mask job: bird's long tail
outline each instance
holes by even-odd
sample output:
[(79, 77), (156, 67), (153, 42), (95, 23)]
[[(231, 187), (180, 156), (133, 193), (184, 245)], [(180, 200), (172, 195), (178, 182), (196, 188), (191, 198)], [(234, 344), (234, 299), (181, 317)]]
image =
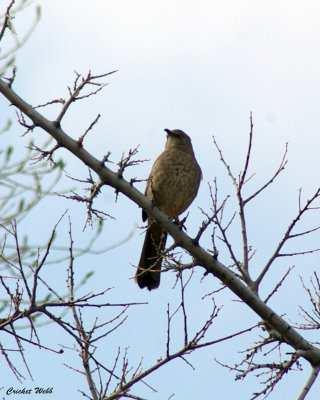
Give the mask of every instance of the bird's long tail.
[(162, 260), (161, 252), (164, 250), (167, 236), (167, 233), (163, 230), (161, 226), (157, 224), (153, 224), (147, 229), (146, 233), (138, 268), (136, 274), (135, 279), (141, 289), (142, 288), (147, 287), (148, 290), (157, 289), (160, 283), (160, 275)]

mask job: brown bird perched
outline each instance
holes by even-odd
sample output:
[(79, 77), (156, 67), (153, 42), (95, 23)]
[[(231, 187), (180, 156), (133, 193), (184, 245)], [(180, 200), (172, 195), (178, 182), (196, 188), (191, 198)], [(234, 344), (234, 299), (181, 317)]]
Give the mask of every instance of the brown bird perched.
[[(146, 186), (145, 195), (151, 200), (165, 213), (171, 218), (175, 218), (186, 210), (195, 198), (197, 194), (202, 175), (201, 170), (195, 158), (190, 137), (181, 130), (171, 130), (165, 129), (167, 136), (167, 140), (165, 148), (162, 154), (158, 157), (153, 166)], [(160, 275), (162, 260), (161, 252), (164, 250), (167, 236), (167, 232), (158, 224), (143, 210), (142, 213), (143, 222), (148, 218), (148, 227), (146, 233), (138, 268), (136, 274), (136, 281), (141, 289), (146, 287), (150, 290), (158, 288), (160, 281)]]

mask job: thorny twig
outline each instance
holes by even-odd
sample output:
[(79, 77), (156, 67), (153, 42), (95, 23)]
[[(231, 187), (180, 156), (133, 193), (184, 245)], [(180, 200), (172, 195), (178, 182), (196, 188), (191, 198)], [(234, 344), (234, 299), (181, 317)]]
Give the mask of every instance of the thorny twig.
[(301, 311), (300, 316), (304, 319), (305, 323), (295, 325), (297, 328), (305, 330), (320, 330), (320, 280), (318, 276), (317, 272), (314, 272), (314, 277), (310, 279), (310, 283), (312, 287), (312, 290), (306, 286), (301, 276), (300, 277), (301, 284), (308, 295), (310, 302), (312, 305), (312, 310), (310, 311), (305, 310), (301, 305), (299, 307)]
[[(56, 296), (56, 300), (52, 300), (49, 295), (44, 301), (39, 300), (37, 295), (39, 283), (46, 283), (40, 275), (48, 259), (49, 254), (58, 225), (64, 216), (62, 216), (54, 228), (43, 256), (38, 253), (36, 260), (32, 265), (27, 267), (33, 274), (25, 273), (25, 267), (21, 255), (17, 228), (14, 224), (11, 230), (3, 226), (13, 238), (16, 244), (17, 258), (17, 265), (11, 264), (20, 274), (20, 279), (16, 280), (17, 284), (15, 293), (13, 293), (11, 288), (5, 281), (10, 277), (0, 276), (0, 284), (5, 290), (11, 301), (12, 306), (6, 318), (0, 319), (0, 329), (15, 338), (17, 345), (17, 350), (21, 355), (24, 365), (31, 375), (27, 361), (24, 356), (22, 344), (24, 342), (56, 353), (61, 355), (62, 350), (56, 350), (44, 345), (40, 342), (34, 322), (40, 315), (46, 316), (62, 328), (77, 341), (80, 346), (85, 346), (86, 342), (85, 337), (78, 339), (79, 327), (75, 328), (61, 317), (55, 316), (49, 309), (62, 308), (76, 310), (82, 308), (86, 308), (95, 307), (99, 308), (111, 306), (122, 307), (123, 309), (117, 316), (102, 324), (95, 323), (90, 338), (90, 347), (96, 341), (111, 333), (121, 325), (126, 319), (122, 317), (128, 307), (135, 303), (113, 304), (107, 303), (93, 304), (89, 301), (105, 293), (108, 289), (101, 293), (85, 295), (80, 298), (75, 298), (74, 294), (67, 300), (62, 299), (64, 296), (59, 295), (53, 290), (49, 289), (51, 293)], [(16, 331), (15, 327), (17, 322), (25, 319), (29, 320), (30, 327), (30, 338), (19, 335)], [(9, 366), (18, 378), (22, 376), (13, 365), (4, 347), (2, 353), (5, 357)], [(104, 332), (102, 335), (93, 337), (93, 332), (109, 324), (115, 325)], [(22, 300), (22, 296), (25, 291), (29, 297), (28, 306), (22, 311), (20, 307)], [(72, 271), (69, 275), (69, 282), (73, 294), (75, 289)], [(73, 257), (72, 250), (70, 250), (71, 254), (70, 259), (69, 271), (72, 270)], [(93, 360), (100, 368), (104, 368), (95, 359), (91, 353), (88, 353)], [(2, 249), (1, 258), (6, 261), (6, 257), (3, 253), (4, 249)], [(50, 288), (49, 284), (44, 286)], [(21, 283), (23, 287), (21, 291)], [(120, 322), (116, 321), (120, 318)], [(81, 323), (81, 316), (79, 320)]]
[(78, 142), (81, 147), (83, 146), (83, 142), (85, 137), (88, 133), (93, 128), (96, 123), (97, 125), (97, 123), (101, 116), (99, 113), (95, 119), (86, 130), (80, 137), (78, 140)]
[(248, 171), (252, 148), (253, 128), (252, 113), (250, 113), (250, 123), (249, 140), (243, 172), (236, 178), (224, 157), (221, 149), (214, 138), (213, 139), (216, 148), (220, 156), (220, 159), (224, 165), (235, 187), (238, 201), (242, 240), (243, 244), (243, 259), (241, 263), (238, 261), (233, 252), (229, 241), (225, 235), (226, 230), (222, 229), (221, 222), (218, 221), (219, 228), (224, 237), (224, 241), (229, 249), (229, 251), (234, 262), (240, 271), (244, 280), (255, 293), (258, 293), (259, 282), (255, 281), (255, 282), (251, 279), (249, 271), (249, 261), (251, 257), (250, 254), (251, 248), (249, 244), (246, 222), (245, 206), (249, 202), (269, 186), (284, 169), (287, 163), (286, 157), (287, 155), (287, 143), (286, 146), (285, 151), (279, 166), (273, 176), (260, 188), (251, 195), (244, 198), (243, 191), (244, 186), (250, 178), (247, 178)]
[(294, 267), (295, 266), (291, 266), (286, 272), (284, 275), (278, 283), (273, 289), (269, 295), (268, 295), (264, 301), (265, 301), (266, 304), (270, 299), (278, 290), (282, 285), (286, 278), (287, 278)]
[[(138, 165), (149, 160), (137, 160), (133, 159), (134, 156), (138, 154), (138, 150), (139, 146), (136, 147), (132, 149), (129, 149), (128, 153), (126, 154), (123, 153), (121, 159), (117, 164), (119, 168), (118, 169), (117, 173), (119, 177), (122, 177), (125, 169), (129, 167)], [(131, 179), (131, 184), (142, 181), (140, 179), (132, 178)]]
[[(254, 373), (256, 377), (267, 377), (260, 382), (264, 387), (258, 392), (253, 393), (253, 395), (250, 400), (253, 400), (263, 396), (264, 400), (273, 391), (276, 385), (288, 371), (293, 369), (295, 366), (301, 370), (301, 366), (299, 362), (299, 357), (295, 352), (289, 360), (281, 361), (280, 343), (271, 338), (264, 338), (261, 342), (257, 343), (249, 349), (245, 350), (246, 356), (240, 363), (233, 366), (228, 365), (221, 362), (216, 359), (216, 362), (220, 365), (232, 371), (237, 371), (236, 380), (244, 379), (250, 374)], [(280, 359), (278, 363), (272, 362), (256, 362), (255, 359), (262, 351), (264, 347), (274, 343), (276, 343), (273, 347), (262, 354), (264, 357), (268, 355), (273, 351), (278, 350)]]
[(314, 210), (316, 208), (312, 206), (315, 201), (319, 199), (320, 195), (320, 187), (309, 200), (307, 200), (304, 206), (301, 206), (300, 201), (300, 195), (299, 198), (299, 210), (297, 215), (292, 221), (286, 231), (283, 237), (280, 241), (275, 250), (273, 254), (268, 261), (258, 277), (255, 281), (254, 285), (257, 291), (262, 280), (272, 265), (276, 258), (293, 255), (299, 255), (311, 253), (320, 250), (320, 249), (315, 249), (306, 251), (291, 253), (281, 253), (282, 248), (288, 240), (293, 238), (297, 236), (301, 236), (319, 229), (320, 227), (310, 230), (305, 231), (298, 234), (293, 234), (292, 231), (296, 226), (303, 215), (308, 211)]
[(90, 168), (88, 171), (89, 177), (85, 180), (74, 178), (70, 176), (68, 177), (71, 179), (78, 182), (87, 184), (91, 185), (84, 190), (90, 192), (90, 196), (82, 196), (75, 192), (71, 191), (72, 195), (66, 195), (62, 194), (59, 196), (82, 203), (85, 203), (87, 207), (87, 218), (83, 229), (84, 231), (87, 225), (93, 226), (93, 215), (97, 217), (100, 220), (104, 220), (108, 218), (115, 219), (111, 215), (101, 210), (93, 208), (93, 202), (100, 192), (100, 190), (105, 184), (101, 181), (95, 182), (92, 175)]
[(218, 238), (226, 245), (229, 252), (231, 258), (238, 269), (241, 273), (241, 263), (237, 258), (234, 252), (230, 241), (227, 235), (227, 231), (233, 222), (236, 215), (235, 211), (224, 226), (222, 222), (224, 218), (224, 210), (229, 196), (226, 197), (221, 204), (221, 206), (218, 205), (218, 191), (217, 180), (215, 177), (214, 184), (214, 195), (211, 186), (209, 185), (210, 196), (213, 208), (213, 213), (215, 217), (214, 220), (215, 225), (217, 226), (222, 236)]
[[(110, 395), (106, 396), (104, 400), (110, 400), (119, 398), (128, 392), (129, 389), (136, 383), (140, 381), (164, 365), (177, 358), (179, 358), (186, 362), (189, 366), (193, 367), (188, 361), (185, 356), (197, 349), (214, 345), (236, 337), (243, 334), (251, 331), (257, 327), (257, 325), (215, 340), (201, 343), (209, 328), (212, 324), (213, 319), (217, 317), (219, 310), (213, 302), (213, 310), (209, 318), (203, 325), (199, 331), (195, 333), (192, 339), (178, 351), (174, 353), (168, 352), (168, 342), (170, 342), (170, 337), (167, 341), (166, 357), (162, 358), (159, 358), (157, 363), (148, 369), (142, 371), (137, 375), (135, 372), (134, 377)], [(176, 314), (177, 309), (171, 316), (168, 306), (168, 319)], [(171, 329), (167, 335), (171, 335)]]
[[(96, 94), (104, 88), (108, 84), (104, 83), (100, 83), (96, 80), (103, 78), (118, 71), (114, 71), (107, 73), (99, 75), (92, 75), (90, 70), (86, 77), (83, 76), (76, 72), (76, 78), (74, 82), (73, 88), (68, 87), (69, 99), (64, 103), (62, 108), (55, 122), (59, 126), (61, 123), (62, 119), (73, 102), (86, 98)], [(97, 87), (97, 89), (84, 95), (80, 95), (84, 89), (87, 85), (91, 85)]]
[[(244, 170), (238, 181), (232, 172), (230, 167), (226, 161), (221, 150), (214, 137), (213, 136), (213, 141), (218, 152), (219, 152), (220, 158), (226, 169), (235, 187), (238, 201), (239, 209), (239, 214), (241, 225), (241, 231), (243, 246), (243, 260), (240, 264), (234, 257), (234, 260), (241, 273), (243, 278), (250, 287), (252, 282), (249, 274), (249, 267), (248, 263), (249, 257), (249, 253), (247, 233), (246, 222), (244, 208), (244, 203), (242, 193), (242, 189), (244, 184), (250, 157), (252, 142), (252, 131), (253, 127), (252, 120), (252, 116), (250, 116), (250, 122), (249, 143)], [(227, 240), (226, 243), (230, 243)], [(230, 252), (230, 245), (229, 250)]]
[(9, 5), (6, 10), (5, 15), (4, 22), (3, 20), (2, 27), (0, 33), (0, 41), (1, 41), (7, 28), (9, 28), (9, 22), (12, 17), (10, 14), (11, 9), (13, 6), (15, 2), (15, 0), (11, 0), (11, 1), (9, 4)]

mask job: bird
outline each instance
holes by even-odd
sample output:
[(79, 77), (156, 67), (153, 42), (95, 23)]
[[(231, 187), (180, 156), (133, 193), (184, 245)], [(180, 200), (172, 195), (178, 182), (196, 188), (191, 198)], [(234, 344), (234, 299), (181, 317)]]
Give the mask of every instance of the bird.
[[(172, 130), (164, 129), (167, 134), (167, 139), (164, 151), (160, 155), (155, 161), (148, 178), (145, 191), (145, 195), (159, 208), (172, 219), (175, 219), (187, 209), (196, 197), (202, 177), (202, 171), (196, 160), (193, 149), (190, 137), (181, 130), (177, 129)], [(156, 221), (143, 210), (142, 215), (143, 222), (148, 219), (148, 226), (146, 230), (145, 237), (140, 259), (136, 273), (135, 280), (141, 289), (146, 288), (150, 291), (159, 287), (162, 261), (162, 253), (165, 248), (167, 233)]]

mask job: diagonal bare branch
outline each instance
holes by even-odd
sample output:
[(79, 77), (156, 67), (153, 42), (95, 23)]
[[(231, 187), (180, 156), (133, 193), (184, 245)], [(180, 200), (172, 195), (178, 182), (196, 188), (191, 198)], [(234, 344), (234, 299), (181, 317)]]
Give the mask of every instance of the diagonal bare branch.
[[(315, 200), (317, 200), (320, 196), (320, 188), (318, 188), (314, 194), (310, 199), (306, 201), (305, 205), (302, 208), (299, 204), (299, 210), (297, 215), (292, 221), (286, 231), (283, 237), (280, 241), (273, 254), (267, 263), (254, 283), (257, 290), (262, 280), (268, 271), (270, 267), (275, 260), (277, 258), (281, 256), (287, 256), (291, 254), (285, 254), (281, 255), (280, 251), (288, 240), (296, 236), (296, 235), (291, 233), (303, 215), (304, 213), (312, 209), (311, 206)], [(308, 252), (318, 251), (317, 249), (315, 250), (311, 250)], [(301, 254), (304, 252), (299, 252), (297, 254)]]
[(212, 274), (220, 280), (266, 322), (290, 345), (299, 352), (300, 355), (314, 365), (320, 364), (320, 350), (305, 339), (279, 315), (267, 305), (244, 284), (236, 277), (234, 273), (200, 247), (177, 226), (147, 198), (135, 189), (133, 185), (118, 176), (118, 174), (113, 172), (83, 148), (79, 146), (78, 141), (75, 141), (53, 122), (47, 119), (35, 110), (11, 89), (0, 79), (0, 91), (11, 103), (15, 105), (31, 119), (35, 125), (40, 127), (49, 133), (61, 146), (66, 148), (89, 167), (97, 173), (101, 180), (118, 191), (123, 193), (130, 199), (145, 210), (151, 216), (161, 224), (164, 228), (174, 239), (177, 244), (187, 250), (208, 273)]

